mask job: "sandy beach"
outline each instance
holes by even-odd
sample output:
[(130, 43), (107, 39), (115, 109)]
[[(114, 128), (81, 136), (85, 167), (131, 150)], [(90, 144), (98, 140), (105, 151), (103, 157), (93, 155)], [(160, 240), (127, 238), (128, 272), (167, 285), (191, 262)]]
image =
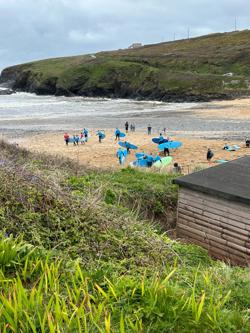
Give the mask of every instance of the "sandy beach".
[[(114, 130), (105, 130), (106, 136), (102, 143), (99, 143), (94, 129), (90, 130), (91, 136), (89, 140), (86, 144), (79, 144), (79, 146), (75, 146), (71, 143), (67, 147), (64, 142), (62, 133), (44, 134), (30, 136), (19, 141), (20, 146), (30, 150), (63, 156), (73, 159), (78, 162), (80, 167), (85, 165), (91, 168), (106, 169), (110, 169), (117, 170), (121, 167), (116, 156), (116, 152), (119, 146), (114, 137)], [(204, 168), (219, 164), (215, 162), (220, 159), (231, 160), (250, 154), (250, 148), (245, 148), (244, 142), (229, 141), (225, 141), (221, 139), (215, 140), (209, 140), (192, 137), (193, 136), (180, 138), (178, 133), (178, 136), (172, 136), (171, 139), (183, 142), (183, 146), (176, 150), (170, 151), (173, 158), (173, 163), (161, 171), (166, 172), (171, 170), (174, 162), (178, 162), (181, 166), (185, 174), (189, 173), (198, 168)], [(152, 142), (153, 135), (149, 136), (146, 132), (128, 132), (126, 140), (138, 146), (138, 151), (142, 151), (156, 155), (159, 153), (157, 145)], [(230, 152), (222, 149), (226, 142), (228, 145), (238, 144), (241, 148), (237, 151)], [(215, 155), (211, 163), (206, 162), (206, 153), (208, 148), (212, 149)], [(130, 162), (136, 160), (134, 155), (136, 151), (132, 151), (128, 157), (124, 166), (128, 166)]]
[[(119, 169), (120, 167), (115, 153), (119, 147), (114, 138), (114, 130), (117, 126), (123, 131), (125, 121), (136, 124), (136, 131), (127, 133), (126, 140), (138, 146), (138, 150), (155, 155), (159, 153), (157, 145), (152, 143), (152, 138), (158, 136), (164, 126), (167, 130), (166, 136), (170, 136), (172, 140), (183, 141), (183, 146), (179, 149), (171, 152), (173, 162), (164, 172), (172, 169), (173, 163), (178, 162), (181, 166), (184, 173), (189, 173), (196, 169), (216, 165), (216, 160), (231, 160), (250, 154), (250, 149), (245, 148), (245, 139), (250, 136), (250, 98), (202, 103), (161, 103), (142, 101), (73, 98), (49, 96), (39, 96), (24, 93), (8, 96), (3, 96), (2, 115), (0, 122), (0, 134), (12, 142), (18, 142), (20, 146), (35, 151), (69, 157), (77, 161), (80, 166), (85, 165), (91, 168), (106, 169)], [(71, 143), (67, 148), (62, 137), (65, 130), (71, 135), (79, 133), (84, 126), (90, 128), (91, 137), (88, 143), (74, 147)], [(106, 136), (105, 140), (100, 144), (96, 135), (98, 126), (105, 130)], [(226, 143), (230, 145), (238, 144), (241, 148), (237, 151), (229, 152), (222, 149)], [(206, 159), (206, 153), (208, 148), (212, 149), (215, 155), (213, 161), (209, 165)], [(134, 151), (128, 156), (125, 166), (135, 160)], [(152, 136), (147, 136), (146, 127), (150, 123), (153, 129)]]
[(241, 99), (222, 101), (207, 103), (206, 105), (207, 107), (202, 108), (198, 108), (195, 110), (195, 114), (200, 117), (204, 118), (219, 119), (246, 120), (250, 120), (250, 98), (243, 98), (245, 99)]

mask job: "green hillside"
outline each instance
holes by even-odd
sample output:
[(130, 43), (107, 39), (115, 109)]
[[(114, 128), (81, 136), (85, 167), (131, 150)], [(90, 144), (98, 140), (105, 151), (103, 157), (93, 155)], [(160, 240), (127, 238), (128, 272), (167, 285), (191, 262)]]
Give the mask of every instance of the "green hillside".
[(78, 174), (76, 165), (70, 160), (37, 154), (0, 142), (0, 227), (0, 286), (0, 332), (57, 332), (124, 333), (134, 332), (143, 333), (176, 332), (180, 333), (201, 332), (229, 332), (248, 333), (250, 329), (250, 273), (249, 268), (231, 267), (225, 263), (213, 261), (202, 248), (172, 240), (167, 235), (166, 230), (173, 229), (173, 225), (169, 224), (174, 216), (176, 207), (177, 189), (172, 183), (170, 175), (156, 174), (128, 169), (114, 172), (101, 172), (86, 170)]
[[(249, 95), (250, 61), (250, 31), (244, 31), (209, 35), (190, 39), (145, 46), (137, 49), (128, 49), (109, 52), (101, 52), (94, 55), (88, 55), (65, 58), (50, 59), (11, 67), (4, 70), (1, 77), (2, 82), (9, 81), (14, 89), (44, 94), (94, 96), (155, 99), (167, 101), (185, 101), (230, 98)], [(226, 76), (229, 72), (233, 76)]]

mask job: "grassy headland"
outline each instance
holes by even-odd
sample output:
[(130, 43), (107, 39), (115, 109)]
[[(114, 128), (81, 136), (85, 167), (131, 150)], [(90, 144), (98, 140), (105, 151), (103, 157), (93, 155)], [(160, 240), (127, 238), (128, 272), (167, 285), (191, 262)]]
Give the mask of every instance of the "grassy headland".
[[(44, 60), (11, 67), (4, 70), (1, 77), (2, 82), (9, 81), (13, 89), (43, 94), (93, 96), (154, 99), (166, 101), (190, 101), (232, 98), (249, 95), (250, 61), (250, 31), (244, 31), (209, 35), (190, 39), (144, 46), (138, 49), (127, 49), (109, 52), (101, 52), (94, 55), (88, 55)], [(224, 76), (228, 73), (232, 73), (232, 76)]]
[(171, 183), (171, 176), (126, 169), (120, 171), (103, 173), (86, 170), (80, 174), (75, 164), (69, 161), (32, 153), (1, 142), (0, 147), (0, 222), (2, 233), (0, 240), (0, 269), (1, 279), (0, 312), (0, 332), (7, 332), (161, 332), (250, 332), (249, 269), (235, 268), (209, 258), (206, 251), (197, 246), (182, 244), (167, 237), (157, 223), (157, 219), (167, 217), (175, 211), (177, 190)]

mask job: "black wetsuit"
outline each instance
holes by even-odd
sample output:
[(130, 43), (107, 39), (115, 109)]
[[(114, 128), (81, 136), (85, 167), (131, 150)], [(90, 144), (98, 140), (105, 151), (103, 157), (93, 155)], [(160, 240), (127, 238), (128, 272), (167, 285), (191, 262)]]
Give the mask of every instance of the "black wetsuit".
[(165, 157), (168, 153), (168, 157), (170, 154), (169, 148), (164, 148), (164, 155)]
[(214, 155), (212, 151), (210, 150), (208, 150), (207, 153), (207, 160), (210, 161)]

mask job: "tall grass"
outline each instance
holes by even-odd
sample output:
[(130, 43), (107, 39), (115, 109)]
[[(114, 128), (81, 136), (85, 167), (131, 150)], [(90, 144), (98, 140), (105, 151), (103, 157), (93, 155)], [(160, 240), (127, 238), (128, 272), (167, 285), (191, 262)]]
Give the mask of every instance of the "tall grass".
[(215, 284), (214, 270), (197, 268), (186, 273), (181, 265), (176, 264), (166, 267), (165, 276), (159, 277), (156, 272), (151, 278), (146, 276), (126, 275), (108, 279), (104, 275), (97, 281), (89, 271), (85, 271), (79, 260), (73, 261), (65, 261), (56, 257), (51, 253), (43, 253), (38, 249), (24, 244), (22, 240), (2, 237), (0, 241), (1, 248), (5, 247), (6, 256), (12, 258), (12, 248), (22, 249), (25, 245), (25, 257), (20, 256), (14, 264), (15, 270), (10, 270), (8, 262), (2, 264), (0, 283), (1, 287), (0, 304), (0, 332), (121, 332), (231, 332), (249, 332), (250, 326), (248, 309), (240, 310), (235, 306), (228, 306), (230, 298), (230, 292), (222, 283)]
[[(4, 163), (0, 169), (0, 242), (0, 332), (111, 332), (181, 332), (233, 332), (248, 333), (250, 329), (249, 309), (250, 305), (249, 292), (250, 288), (249, 269), (234, 268), (219, 262), (215, 262), (208, 256), (206, 251), (196, 246), (182, 244), (169, 239), (156, 225), (142, 219), (143, 213), (140, 209), (147, 206), (148, 188), (150, 184), (155, 202), (159, 199), (156, 193), (166, 187), (166, 200), (173, 208), (176, 195), (174, 188), (170, 186), (168, 177), (162, 178), (158, 175), (147, 176), (127, 170), (120, 173), (98, 175), (93, 173), (74, 178), (70, 168), (63, 164), (61, 176), (57, 179), (57, 161), (47, 163), (44, 156), (37, 163), (37, 157), (16, 148), (6, 146), (2, 151)], [(128, 198), (139, 198), (140, 194), (145, 201), (132, 210)], [(115, 196), (113, 202), (106, 202), (106, 195), (108, 188)]]

